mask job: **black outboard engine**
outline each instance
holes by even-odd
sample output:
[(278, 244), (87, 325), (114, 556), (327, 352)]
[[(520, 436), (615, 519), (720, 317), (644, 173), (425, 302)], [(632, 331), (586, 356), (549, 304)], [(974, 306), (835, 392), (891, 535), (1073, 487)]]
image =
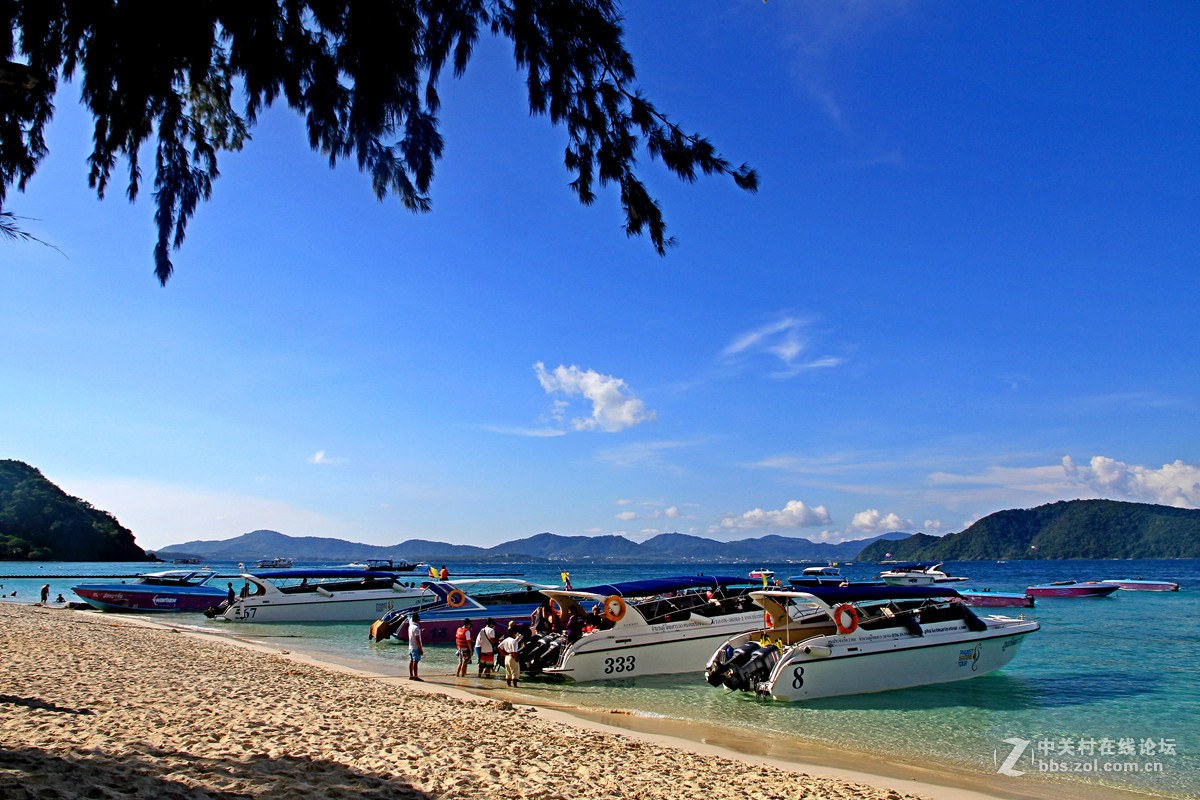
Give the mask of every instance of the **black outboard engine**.
[(772, 644), (762, 645), (755, 642), (738, 648), (724, 670), (722, 683), (728, 688), (743, 691), (754, 691), (759, 682), (767, 679), (778, 660), (780, 653), (779, 648)]
[(706, 680), (713, 686), (718, 686), (724, 683), (727, 672), (731, 669), (742, 665), (760, 645), (753, 641), (743, 644), (735, 649), (727, 645), (718, 654), (716, 660), (706, 671)]
[(228, 600), (222, 600), (218, 605), (207, 607), (204, 611), (205, 616), (211, 619), (220, 616), (228, 609), (230, 604)]
[(521, 649), (519, 656), (522, 671), (532, 675), (540, 673), (545, 669), (557, 664), (561, 653), (568, 643), (568, 636), (563, 633), (548, 633), (532, 636)]

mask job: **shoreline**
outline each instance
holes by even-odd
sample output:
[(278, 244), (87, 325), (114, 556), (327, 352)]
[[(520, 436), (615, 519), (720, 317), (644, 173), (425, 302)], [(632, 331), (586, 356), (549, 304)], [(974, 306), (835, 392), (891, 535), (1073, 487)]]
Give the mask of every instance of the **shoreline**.
[(485, 684), (464, 685), (451, 675), (427, 673), (425, 683), (409, 683), (405, 676), (384, 674), (366, 663), (329, 661), (320, 654), (298, 652), (229, 635), (197, 630), (159, 619), (40, 608), (41, 613), (98, 619), (119, 626), (182, 633), (188, 637), (258, 653), (285, 664), (310, 666), (325, 672), (358, 676), (416, 698), (433, 694), (468, 703), (486, 702), (530, 709), (524, 712), (538, 719), (588, 733), (612, 734), (702, 757), (733, 760), (744, 768), (764, 768), (780, 771), (792, 777), (834, 782), (840, 788), (830, 797), (898, 797), (898, 792), (911, 793), (935, 800), (1084, 800), (1132, 800), (1161, 796), (1100, 785), (976, 773), (940, 765), (919, 765), (874, 754), (851, 753), (820, 747), (808, 741), (778, 736), (764, 737), (690, 721), (622, 713), (618, 710), (603, 712), (556, 704), (543, 704), (525, 694)]

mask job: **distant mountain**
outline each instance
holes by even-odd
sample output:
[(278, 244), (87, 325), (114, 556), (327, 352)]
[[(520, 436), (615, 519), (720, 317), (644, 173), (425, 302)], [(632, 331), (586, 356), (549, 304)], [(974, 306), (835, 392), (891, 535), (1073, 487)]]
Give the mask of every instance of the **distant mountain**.
[(673, 561), (721, 562), (842, 561), (850, 559), (867, 545), (878, 540), (907, 538), (908, 534), (899, 532), (839, 544), (815, 543), (807, 539), (774, 535), (731, 542), (724, 542), (680, 533), (660, 534), (640, 544), (621, 536), (565, 536), (543, 533), (486, 548), (413, 539), (389, 546), (366, 545), (332, 538), (293, 537), (273, 531), (259, 530), (226, 540), (185, 542), (160, 549), (157, 554), (162, 558), (194, 557), (217, 561), (251, 561), (285, 555), (299, 561), (335, 562), (371, 558), (403, 558), (431, 562), (475, 562), (586, 561), (632, 563), (649, 563)]
[(961, 532), (939, 537), (917, 534), (902, 541), (872, 544), (859, 553), (856, 560), (883, 560), (888, 552), (896, 560), (1087, 559), (1127, 558), (1200, 558), (1200, 510), (1105, 500), (1059, 501), (1031, 509), (1000, 511), (983, 518)]
[(107, 512), (95, 508), (85, 501), (68, 495), (42, 475), (39, 470), (23, 462), (12, 460), (0, 460), (0, 560), (125, 561), (142, 561), (153, 560), (136, 543), (132, 533)]

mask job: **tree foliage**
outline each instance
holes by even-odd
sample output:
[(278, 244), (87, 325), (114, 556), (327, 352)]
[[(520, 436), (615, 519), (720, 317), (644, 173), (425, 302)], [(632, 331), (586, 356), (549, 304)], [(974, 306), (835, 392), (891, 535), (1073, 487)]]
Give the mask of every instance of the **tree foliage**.
[(876, 542), (864, 549), (855, 560), (881, 560), (889, 552), (897, 560), (1086, 559), (1140, 558), (1200, 558), (1200, 510), (1107, 500), (1059, 501), (1034, 508), (1000, 511), (983, 518), (963, 531), (938, 538), (920, 534), (896, 542)]
[(411, 211), (428, 211), (430, 185), (444, 144), (438, 130), (439, 79), (448, 67), (455, 77), (463, 75), (478, 37), (487, 32), (510, 39), (517, 67), (525, 74), (530, 110), (566, 128), (565, 166), (574, 177), (570, 185), (583, 204), (592, 204), (596, 185), (618, 185), (628, 236), (647, 234), (660, 255), (670, 244), (661, 209), (636, 173), (638, 152), (644, 151), (686, 182), (702, 174), (726, 174), (747, 191), (757, 189), (757, 175), (745, 165), (733, 168), (704, 137), (681, 130), (635, 88), (635, 69), (622, 41), (621, 18), (616, 0), (193, 0), (182, 4), (141, 0), (0, 0), (0, 20), (11, 34), (0, 40), (0, 204), (12, 184), (23, 190), (46, 151), (44, 128), (51, 118), (59, 80), (81, 76), (82, 99), (95, 121), (88, 183), (103, 197), (120, 158), (128, 163), (127, 195), (134, 200), (143, 182), (138, 151), (153, 138), (155, 217), (159, 234), (154, 252), (156, 276), (165, 284), (172, 271), (170, 251), (179, 247), (198, 202), (210, 198), (220, 152), (241, 149), (261, 110), (282, 101), (305, 117), (310, 146), (326, 155), (331, 165), (353, 158), (380, 199), (392, 193)]
[(89, 503), (66, 494), (34, 468), (20, 461), (0, 459), (0, 560), (134, 561), (147, 559), (146, 554), (135, 543), (133, 534), (108, 513), (92, 507)]

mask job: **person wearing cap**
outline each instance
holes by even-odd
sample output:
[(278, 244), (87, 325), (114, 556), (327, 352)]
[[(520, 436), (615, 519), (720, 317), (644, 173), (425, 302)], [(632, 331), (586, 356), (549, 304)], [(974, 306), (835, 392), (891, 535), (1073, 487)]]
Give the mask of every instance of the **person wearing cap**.
[(458, 665), (455, 677), (467, 677), (467, 666), (471, 663), (472, 645), (472, 624), (470, 619), (464, 619), (461, 626), (456, 630), (455, 637), (458, 659)]
[(510, 621), (507, 630), (507, 637), (499, 643), (498, 648), (504, 659), (506, 684), (515, 688), (517, 684), (519, 675), (519, 661), (518, 656), (521, 644), (522, 637), (514, 621)]

